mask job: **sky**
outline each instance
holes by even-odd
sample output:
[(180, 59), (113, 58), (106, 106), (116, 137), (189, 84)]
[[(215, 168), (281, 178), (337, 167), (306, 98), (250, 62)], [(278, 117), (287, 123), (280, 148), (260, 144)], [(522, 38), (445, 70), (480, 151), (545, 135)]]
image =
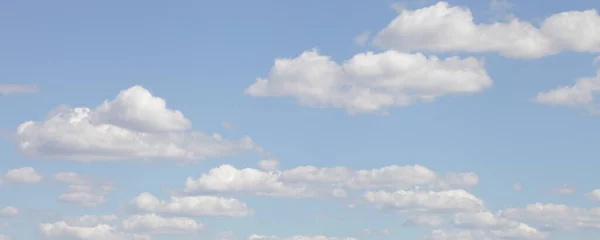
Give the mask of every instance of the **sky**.
[(596, 239), (600, 229), (600, 190), (597, 140), (599, 106), (595, 96), (600, 90), (600, 4), (591, 0), (551, 1), (456, 0), (442, 1), (341, 0), (271, 1), (115, 1), (30, 1), (0, 0), (0, 200), (0, 240), (58, 239), (63, 240), (197, 239), (218, 240), (350, 240), (367, 239), (463, 240)]

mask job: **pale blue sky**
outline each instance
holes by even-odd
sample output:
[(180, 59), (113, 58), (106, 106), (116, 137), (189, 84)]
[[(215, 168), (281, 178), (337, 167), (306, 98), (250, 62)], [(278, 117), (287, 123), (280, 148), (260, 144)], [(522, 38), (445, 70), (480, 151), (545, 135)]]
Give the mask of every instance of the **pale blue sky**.
[[(389, 115), (366, 114), (350, 115), (340, 108), (305, 106), (290, 97), (252, 97), (242, 93), (260, 77), (267, 77), (275, 58), (295, 58), (302, 52), (313, 48), (339, 62), (365, 51), (382, 52), (381, 48), (371, 45), (362, 47), (354, 43), (354, 38), (365, 31), (374, 34), (386, 27), (398, 14), (391, 8), (392, 1), (335, 0), (331, 1), (168, 1), (27, 1), (5, 0), (0, 3), (0, 84), (35, 84), (40, 88), (38, 93), (0, 94), (0, 127), (4, 137), (0, 141), (0, 173), (27, 166), (35, 168), (45, 179), (35, 184), (10, 184), (0, 186), (0, 207), (14, 206), (23, 212), (16, 217), (0, 218), (0, 232), (16, 239), (41, 239), (38, 223), (59, 221), (62, 216), (122, 214), (129, 201), (143, 191), (164, 199), (169, 197), (169, 190), (182, 191), (187, 177), (196, 177), (222, 164), (254, 168), (262, 156), (255, 153), (209, 159), (192, 165), (180, 166), (166, 158), (154, 163), (135, 161), (95, 162), (85, 163), (41, 156), (27, 157), (18, 150), (12, 137), (19, 124), (28, 121), (43, 121), (50, 111), (60, 105), (95, 108), (133, 85), (141, 85), (155, 96), (165, 99), (168, 108), (180, 110), (192, 123), (193, 129), (209, 134), (218, 133), (228, 140), (247, 135), (278, 159), (283, 170), (307, 164), (322, 167), (344, 166), (354, 169), (370, 169), (393, 165), (422, 165), (437, 172), (475, 172), (480, 182), (466, 190), (481, 199), (492, 212), (510, 207), (521, 208), (534, 203), (553, 203), (586, 208), (598, 207), (584, 195), (598, 187), (598, 117), (581, 109), (539, 104), (531, 100), (540, 92), (574, 84), (576, 78), (596, 76), (596, 68), (591, 63), (598, 53), (565, 51), (556, 55), (532, 59), (507, 58), (494, 52), (425, 51), (438, 56), (472, 56), (485, 60), (485, 69), (494, 82), (493, 87), (477, 93), (442, 96), (432, 103), (389, 108)], [(239, 198), (256, 211), (252, 216), (237, 218), (199, 217), (195, 219), (207, 226), (207, 232), (233, 231), (243, 237), (253, 234), (282, 236), (319, 235), (373, 239), (419, 239), (435, 229), (452, 227), (403, 227), (407, 215), (382, 212), (367, 204), (354, 209), (344, 207), (361, 196), (358, 192), (347, 199), (292, 199), (231, 194), (217, 194)], [(75, 172), (115, 182), (116, 190), (108, 194), (106, 202), (90, 209), (55, 200), (67, 187), (50, 180), (55, 172)], [(544, 18), (556, 13), (600, 8), (600, 2), (589, 0), (555, 1), (532, 0), (515, 2), (506, 12), (537, 25)], [(461, 0), (448, 3), (471, 9), (477, 23), (496, 21), (504, 12), (491, 12), (489, 1)], [(548, 239), (594, 239), (600, 230), (550, 231)], [(556, 195), (551, 190), (564, 183), (577, 189), (572, 195)], [(362, 235), (361, 230), (368, 229), (389, 229), (390, 235)], [(55, 215), (44, 219), (35, 217), (37, 211), (51, 212)], [(408, 4), (410, 10), (437, 3), (430, 1), (426, 5)], [(232, 123), (233, 130), (223, 129), (222, 122)], [(517, 181), (523, 186), (520, 192), (512, 188)], [(155, 239), (184, 239), (176, 235)], [(317, 220), (317, 216), (327, 216), (328, 220)]]

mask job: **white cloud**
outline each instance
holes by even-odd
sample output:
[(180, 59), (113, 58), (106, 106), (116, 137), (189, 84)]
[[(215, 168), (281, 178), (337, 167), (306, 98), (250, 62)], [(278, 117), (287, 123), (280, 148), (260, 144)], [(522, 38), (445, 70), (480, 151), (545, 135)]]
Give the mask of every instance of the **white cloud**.
[(23, 167), (21, 168), (13, 169), (8, 171), (1, 177), (0, 178), (0, 183), (36, 183), (41, 181), (43, 177), (33, 168), (31, 167)]
[(513, 189), (516, 191), (521, 191), (522, 189), (522, 185), (518, 182), (513, 184)]
[(595, 100), (594, 94), (600, 92), (600, 69), (598, 69), (596, 77), (589, 77), (579, 78), (573, 86), (564, 86), (551, 90), (543, 92), (539, 92), (533, 100), (538, 103), (557, 106), (564, 106), (581, 108), (585, 108), (594, 113), (598, 113), (597, 104)]
[(589, 199), (593, 201), (600, 202), (600, 189), (595, 189), (585, 195), (589, 198), (587, 199)]
[(404, 225), (411, 226), (415, 225), (416, 226), (439, 226), (445, 223), (446, 221), (441, 216), (437, 215), (416, 215), (418, 216), (413, 216), (408, 219), (404, 224)]
[(259, 168), (266, 171), (276, 171), (279, 167), (280, 163), (279, 160), (275, 159), (268, 159), (264, 160), (260, 160), (258, 163)]
[(151, 194), (149, 193), (142, 193), (130, 201), (130, 205), (136, 210), (146, 212), (185, 216), (208, 216), (231, 217), (241, 217), (248, 216), (253, 214), (253, 210), (248, 207), (247, 204), (236, 199), (211, 196), (196, 196), (172, 197), (168, 200), (160, 200)]
[(554, 194), (563, 195), (568, 195), (572, 194), (576, 191), (574, 187), (564, 184), (562, 185), (561, 185), (552, 189), (552, 191)]
[(442, 96), (450, 94), (464, 94), (480, 92), (492, 85), (492, 81), (485, 69), (483, 61), (470, 57), (462, 59), (458, 57), (451, 57), (444, 59), (440, 59), (434, 56), (429, 57), (419, 53), (412, 54), (390, 51), (379, 53), (369, 52), (355, 55), (341, 65), (333, 61), (327, 56), (320, 55), (315, 49), (304, 52), (294, 59), (276, 59), (274, 65), (269, 73), (268, 78), (259, 78), (249, 87), (245, 90), (245, 94), (256, 97), (292, 97), (297, 99), (300, 104), (314, 106), (340, 108), (345, 109), (349, 114), (368, 113), (386, 114), (388, 108), (396, 106), (407, 106), (419, 101), (424, 102), (431, 102)]
[(520, 222), (510, 220), (486, 211), (480, 212), (457, 213), (452, 220), (452, 224), (457, 227), (475, 230), (485, 230), (489, 231), (491, 236), (502, 239), (543, 239), (547, 237), (547, 235), (528, 225)]
[(20, 213), (19, 209), (16, 208), (11, 206), (9, 206), (2, 208), (0, 211), (0, 217), (13, 217), (19, 215)]
[(409, 213), (418, 213), (422, 214), (435, 213), (468, 212), (474, 212), (484, 210), (484, 202), (475, 196), (463, 190), (426, 191), (418, 190), (413, 191), (407, 190), (399, 190), (395, 192), (377, 191), (369, 191), (364, 194), (364, 199), (370, 204), (381, 210)]
[(6, 235), (2, 234), (0, 234), (0, 240), (12, 240), (12, 238)]
[(354, 38), (354, 43), (359, 46), (365, 46), (365, 45), (368, 41), (370, 36), (370, 32), (364, 32), (358, 35)]
[(188, 160), (199, 160), (204, 158), (234, 155), (249, 151), (263, 152), (248, 136), (236, 141), (223, 140), (220, 135), (209, 136), (197, 131), (184, 131), (191, 127), (189, 120), (182, 115), (179, 111), (168, 109), (162, 99), (151, 95), (147, 90), (140, 86), (135, 86), (121, 92), (114, 100), (105, 102), (96, 109), (92, 109), (84, 107), (70, 108), (63, 107), (53, 111), (47, 119), (43, 122), (28, 121), (23, 123), (18, 127), (16, 135), (19, 150), (26, 155), (78, 161), (94, 161), (111, 160), (161, 158)]
[(188, 176), (186, 181), (184, 191), (190, 193), (238, 192), (256, 195), (279, 197), (295, 197), (299, 198), (312, 197), (346, 197), (347, 193), (344, 188), (357, 189), (376, 189), (385, 188), (394, 189), (419, 185), (431, 185), (431, 187), (471, 186), (478, 183), (478, 177), (473, 173), (448, 173), (444, 175), (439, 175), (431, 170), (420, 165), (408, 166), (388, 166), (376, 169), (354, 170), (344, 167), (321, 168), (312, 166), (302, 166), (283, 171), (268, 172), (250, 168), (238, 169), (230, 165), (221, 165), (195, 179)]
[(590, 52), (600, 52), (600, 34), (595, 30), (600, 28), (600, 17), (596, 10), (562, 12), (548, 17), (541, 24), (539, 28), (528, 22), (513, 18), (506, 22), (497, 22), (489, 24), (479, 24), (474, 22), (474, 17), (468, 8), (457, 6), (453, 6), (443, 1), (424, 8), (413, 10), (404, 10), (382, 30), (375, 37), (373, 41), (377, 45), (386, 49), (392, 49), (400, 51), (467, 52), (496, 52), (504, 56), (512, 58), (538, 58), (559, 53), (563, 51)]
[(529, 223), (539, 228), (551, 231), (562, 230), (600, 230), (600, 208), (592, 208), (588, 209), (584, 208), (572, 207), (562, 204), (547, 204), (538, 203), (528, 205), (524, 208), (509, 208), (502, 211), (501, 214), (504, 217)]
[(0, 95), (4, 94), (23, 93), (37, 93), (40, 91), (39, 90), (38, 86), (34, 85), (20, 84), (0, 84)]
[(298, 235), (290, 237), (267, 236), (258, 235), (253, 235), (249, 236), (248, 240), (357, 240), (354, 238), (348, 237), (344, 238), (334, 237), (328, 237), (320, 235), (318, 236), (304, 236)]
[(82, 215), (84, 216), (73, 217), (69, 216), (62, 219), (66, 224), (70, 226), (89, 227), (93, 227), (99, 225), (112, 223), (118, 220), (118, 217), (115, 215)]
[(145, 215), (136, 215), (128, 217), (121, 222), (121, 228), (128, 231), (148, 233), (154, 235), (182, 235), (193, 234), (203, 229), (204, 228), (203, 224), (198, 223), (197, 221), (191, 218), (183, 217), (164, 217), (154, 214), (147, 214)]
[(485, 232), (481, 231), (476, 231), (454, 230), (446, 230), (438, 229), (433, 231), (430, 235), (424, 237), (422, 240), (492, 240)]
[(72, 172), (59, 172), (54, 175), (54, 181), (60, 182), (68, 184), (68, 188), (66, 192), (59, 195), (57, 200), (86, 207), (94, 207), (103, 203), (107, 200), (106, 196), (114, 189), (113, 184), (109, 182), (96, 180), (84, 175)]
[(70, 225), (64, 221), (60, 221), (52, 223), (40, 223), (39, 230), (42, 236), (54, 239), (63, 239), (94, 240), (151, 240), (150, 236), (141, 234), (127, 233), (120, 231), (114, 226), (106, 224), (100, 224), (91, 227), (85, 226)]

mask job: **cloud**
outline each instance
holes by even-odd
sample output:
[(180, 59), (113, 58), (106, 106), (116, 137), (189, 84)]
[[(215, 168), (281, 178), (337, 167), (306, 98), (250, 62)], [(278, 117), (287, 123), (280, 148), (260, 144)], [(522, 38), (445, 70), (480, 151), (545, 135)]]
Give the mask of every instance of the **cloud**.
[(34, 168), (30, 167), (21, 167), (23, 168), (19, 168), (10, 170), (0, 177), (0, 184), (5, 183), (36, 183), (41, 181), (43, 177), (43, 176), (38, 173)]
[(438, 229), (433, 231), (430, 235), (424, 237), (422, 240), (492, 240), (485, 232), (481, 231), (476, 231), (454, 230), (446, 230)]
[(518, 182), (513, 184), (513, 189), (516, 191), (521, 191), (522, 189), (522, 185)]
[(452, 223), (455, 227), (464, 228), (475, 230), (486, 230), (490, 232), (490, 235), (500, 239), (543, 239), (547, 237), (547, 234), (543, 233), (536, 229), (524, 223), (513, 221), (486, 211), (476, 212), (457, 213), (453, 218)]
[(465, 212), (477, 212), (485, 209), (483, 201), (475, 196), (463, 190), (426, 191), (420, 190), (400, 190), (393, 192), (388, 192), (381, 190), (379, 191), (368, 191), (364, 194), (364, 198), (368, 204), (372, 205), (381, 210), (398, 212), (403, 213), (414, 213), (423, 214), (442, 213)]
[(417, 102), (431, 102), (442, 96), (452, 94), (466, 94), (480, 92), (492, 86), (492, 81), (485, 69), (483, 61), (470, 57), (466, 58), (452, 57), (441, 59), (434, 56), (426, 56), (420, 53), (412, 54), (390, 51), (379, 53), (368, 52), (355, 55), (341, 65), (331, 60), (329, 56), (320, 55), (315, 49), (301, 53), (298, 57), (291, 59), (276, 59), (274, 65), (270, 71), (267, 78), (259, 78), (249, 87), (245, 90), (245, 94), (256, 97), (293, 97), (302, 105), (339, 108), (345, 109), (349, 114), (370, 113), (385, 114), (390, 107), (411, 105)]
[(106, 197), (114, 188), (112, 183), (104, 181), (99, 181), (84, 175), (72, 172), (59, 172), (54, 175), (54, 179), (55, 181), (68, 184), (68, 188), (66, 192), (59, 195), (57, 199), (60, 201), (74, 204), (85, 207), (94, 207), (104, 203), (107, 199)]
[(438, 215), (416, 215), (418, 216), (413, 216), (411, 217), (406, 221), (404, 223), (405, 226), (439, 226), (445, 223), (447, 221)]
[(211, 196), (196, 196), (172, 197), (168, 200), (160, 200), (151, 194), (149, 193), (142, 193), (130, 201), (130, 206), (135, 210), (144, 212), (165, 214), (183, 216), (206, 216), (229, 217), (245, 217), (253, 214), (253, 210), (248, 207), (247, 204), (236, 199)]
[(292, 237), (288, 237), (268, 236), (256, 235), (252, 235), (250, 236), (249, 236), (248, 240), (357, 240), (354, 238), (348, 237), (344, 238), (334, 237), (328, 237), (320, 235), (318, 236), (305, 236), (297, 235)]
[(365, 45), (368, 41), (370, 36), (370, 32), (363, 32), (354, 38), (354, 43), (359, 46), (365, 46)]
[(597, 104), (593, 95), (600, 91), (600, 69), (598, 69), (596, 77), (586, 77), (577, 79), (574, 85), (570, 86), (563, 86), (552, 90), (540, 92), (537, 95), (533, 100), (538, 103), (556, 106), (563, 106), (588, 109), (591, 112), (596, 114), (598, 113)]
[(40, 224), (39, 229), (41, 235), (47, 238), (56, 239), (62, 239), (93, 240), (150, 240), (151, 236), (132, 233), (128, 233), (120, 231), (114, 226), (106, 224), (99, 224), (95, 226), (80, 226), (68, 224), (64, 220), (52, 223), (44, 223)]
[(0, 217), (14, 217), (20, 214), (19, 208), (18, 210), (17, 208), (10, 206), (8, 206), (1, 209), (0, 210)]
[(587, 198), (593, 201), (600, 202), (600, 189), (595, 189), (590, 192), (586, 194), (586, 197), (589, 197)]
[(0, 84), (0, 95), (6, 94), (23, 93), (38, 93), (39, 89), (37, 85), (16, 84)]
[(63, 221), (68, 225), (73, 226), (88, 227), (92, 227), (103, 224), (109, 224), (114, 222), (118, 220), (118, 217), (115, 215), (82, 215), (84, 216), (79, 216), (75, 217), (69, 216), (63, 218), (62, 221)]
[(529, 223), (542, 229), (549, 231), (561, 231), (584, 230), (600, 230), (600, 208), (591, 208), (589, 209), (576, 207), (572, 207), (562, 204), (549, 204), (538, 203), (528, 205), (524, 208), (509, 208), (502, 211), (501, 216), (511, 219), (517, 220)]
[(275, 159), (268, 159), (266, 160), (262, 160), (258, 162), (258, 166), (263, 170), (268, 171), (274, 171), (278, 169), (280, 164), (279, 160)]
[(186, 181), (184, 191), (188, 193), (243, 193), (262, 196), (302, 198), (331, 197), (347, 197), (346, 189), (393, 189), (423, 185), (440, 188), (456, 186), (471, 186), (478, 183), (478, 177), (473, 173), (456, 173), (438, 174), (427, 168), (419, 165), (409, 166), (399, 166), (393, 165), (375, 169), (354, 170), (344, 167), (323, 168), (312, 166), (300, 166), (292, 169), (281, 171), (264, 171), (250, 168), (238, 169), (230, 165), (222, 165), (213, 169), (197, 178), (188, 177)]
[(563, 185), (553, 188), (552, 191), (554, 194), (563, 195), (568, 195), (572, 194), (576, 191), (574, 187), (564, 184)]
[(12, 238), (6, 235), (2, 234), (0, 234), (0, 240), (12, 240)]
[(183, 217), (164, 217), (154, 214), (147, 214), (145, 215), (136, 215), (128, 217), (121, 222), (122, 229), (129, 231), (147, 233), (154, 235), (184, 235), (193, 234), (205, 228), (204, 225), (191, 218)]
[(468, 8), (457, 6), (452, 6), (446, 2), (442, 1), (436, 4), (416, 10), (404, 10), (374, 37), (374, 44), (385, 49), (393, 49), (399, 51), (465, 52), (477, 53), (494, 52), (509, 58), (539, 58), (566, 51), (585, 52), (600, 52), (600, 34), (595, 30), (600, 28), (600, 17), (596, 10), (576, 11), (563, 12), (552, 15), (543, 20), (539, 28), (528, 22), (513, 18), (505, 22), (497, 22), (489, 24), (483, 24), (475, 23), (473, 15)]
[(87, 162), (92, 161), (161, 158), (188, 160), (200, 160), (205, 158), (235, 155), (250, 151), (261, 152), (261, 148), (248, 137), (233, 141), (225, 140), (220, 136), (216, 134), (209, 136), (197, 131), (187, 131), (191, 126), (190, 121), (182, 115), (180, 111), (168, 109), (163, 99), (154, 96), (147, 90), (140, 86), (134, 86), (119, 93), (115, 100), (106, 101), (96, 109), (92, 109), (84, 107), (68, 108), (64, 107), (53, 111), (44, 122), (26, 121), (18, 127), (16, 135), (19, 150), (29, 156), (36, 156)]

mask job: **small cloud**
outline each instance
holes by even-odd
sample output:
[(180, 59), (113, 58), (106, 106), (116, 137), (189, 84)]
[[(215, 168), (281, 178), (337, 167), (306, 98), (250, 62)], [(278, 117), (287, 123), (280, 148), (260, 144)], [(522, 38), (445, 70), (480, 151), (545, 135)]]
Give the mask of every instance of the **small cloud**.
[(563, 195), (569, 195), (574, 193), (575, 192), (575, 188), (571, 186), (564, 184), (562, 185), (552, 189), (552, 191), (554, 194)]
[(5, 94), (26, 93), (37, 93), (39, 92), (39, 88), (37, 85), (17, 84), (0, 84), (0, 94)]
[(600, 67), (600, 56), (599, 56), (595, 58), (593, 62), (593, 66), (595, 66)]
[(490, 3), (490, 9), (493, 11), (504, 11), (509, 9), (513, 7), (514, 5), (514, 4), (506, 0), (491, 0)]
[(229, 122), (225, 122), (225, 121), (221, 123), (222, 128), (224, 128), (226, 130), (233, 130), (234, 127), (232, 123)]
[(521, 191), (522, 189), (522, 185), (518, 182), (517, 182), (513, 184), (513, 189), (516, 191)]
[(365, 31), (354, 38), (354, 43), (359, 46), (365, 46), (367, 42), (368, 41), (370, 36), (370, 32), (366, 31)]
[(279, 167), (280, 162), (276, 159), (269, 159), (265, 160), (262, 160), (258, 162), (258, 166), (263, 170), (268, 171), (276, 171)]
[(600, 189), (596, 189), (586, 194), (585, 195), (589, 200), (597, 202), (600, 202)]

